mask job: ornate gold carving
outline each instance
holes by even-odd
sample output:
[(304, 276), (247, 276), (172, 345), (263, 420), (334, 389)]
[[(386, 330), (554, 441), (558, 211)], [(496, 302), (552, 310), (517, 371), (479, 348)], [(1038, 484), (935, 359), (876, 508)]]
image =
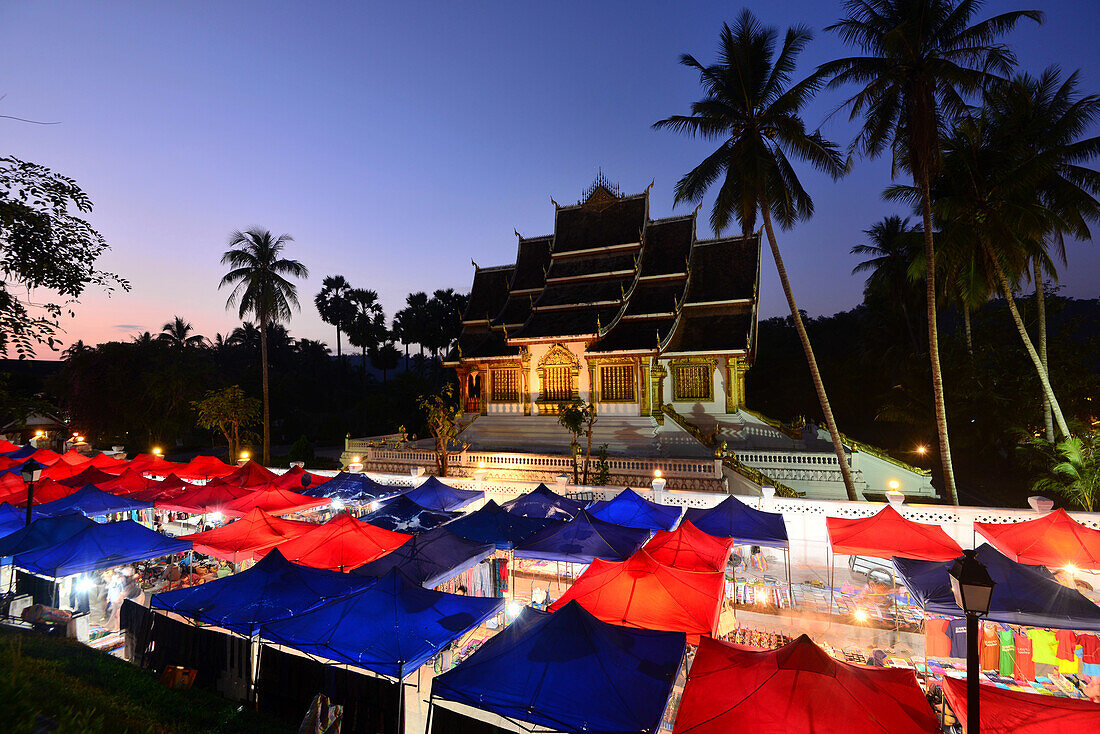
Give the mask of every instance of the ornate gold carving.
[(748, 369), (743, 358), (739, 357), (726, 357), (726, 404), (725, 409), (727, 413), (736, 413), (745, 403), (744, 387), (745, 375)]
[(537, 372), (539, 383), (539, 396), (536, 400), (541, 413), (556, 413), (558, 403), (579, 399), (578, 387), (579, 369), (579, 361), (575, 355), (560, 343), (552, 346), (538, 363)]
[(521, 372), (521, 387), (524, 415), (530, 415), (531, 411), (530, 400), (530, 353), (527, 346), (520, 346)]
[(673, 358), (669, 363), (673, 382), (673, 402), (708, 402), (713, 400), (713, 381), (714, 371), (717, 366), (717, 359), (708, 357)]

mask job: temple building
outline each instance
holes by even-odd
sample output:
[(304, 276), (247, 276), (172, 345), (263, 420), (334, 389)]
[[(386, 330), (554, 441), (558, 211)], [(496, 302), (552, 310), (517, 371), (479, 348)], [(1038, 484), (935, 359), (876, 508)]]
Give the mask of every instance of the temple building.
[(540, 416), (557, 414), (559, 403), (577, 400), (593, 404), (601, 417), (651, 417), (662, 424), (665, 404), (686, 415), (736, 413), (745, 402), (744, 375), (752, 362), (756, 337), (760, 236), (698, 239), (695, 214), (658, 219), (650, 218), (649, 191), (624, 197), (601, 176), (575, 206), (556, 206), (554, 233), (542, 237), (519, 238), (515, 264), (476, 269), (457, 347), (448, 362), (458, 373), (464, 411), (472, 414)]

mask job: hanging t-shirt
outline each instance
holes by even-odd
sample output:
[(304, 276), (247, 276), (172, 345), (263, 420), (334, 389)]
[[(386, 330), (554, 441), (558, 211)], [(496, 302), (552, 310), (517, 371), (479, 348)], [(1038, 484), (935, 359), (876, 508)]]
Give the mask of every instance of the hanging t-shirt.
[(1077, 641), (1081, 647), (1081, 673), (1091, 676), (1096, 676), (1100, 675), (1100, 637), (1094, 634), (1081, 634), (1077, 636)]
[(999, 632), (1000, 644), (1000, 656), (998, 670), (1001, 675), (1010, 676), (1014, 675), (1014, 666), (1015, 646), (1013, 633), (1009, 630), (1002, 630)]
[(980, 665), (980, 669), (984, 671), (997, 671), (999, 667), (999, 663), (1000, 645), (996, 629), (993, 625), (983, 622), (982, 627), (981, 644), (979, 657)]
[(1035, 676), (1032, 641), (1030, 637), (1018, 634), (1014, 636), (1015, 659), (1014, 660), (1014, 677), (1023, 680), (1034, 680)]
[(1056, 656), (1059, 672), (1064, 675), (1077, 674), (1079, 670), (1079, 659), (1075, 654), (1077, 643), (1077, 636), (1073, 631), (1062, 629), (1055, 633), (1057, 644)]
[(948, 624), (948, 636), (950, 639), (950, 657), (955, 658), (967, 658), (967, 636), (966, 632), (967, 622), (965, 619), (951, 619)]
[(951, 642), (947, 635), (948, 619), (927, 619), (925, 623), (925, 656), (929, 658), (941, 658), (950, 656)]
[(1033, 654), (1033, 662), (1053, 665), (1057, 665), (1057, 642), (1055, 634), (1053, 631), (1041, 629), (1029, 629), (1026, 635), (1032, 640)]

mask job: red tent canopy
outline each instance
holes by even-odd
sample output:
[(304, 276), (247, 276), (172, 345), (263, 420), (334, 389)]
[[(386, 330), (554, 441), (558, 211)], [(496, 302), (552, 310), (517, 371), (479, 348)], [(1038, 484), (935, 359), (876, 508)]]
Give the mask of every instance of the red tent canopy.
[(119, 475), (96, 485), (98, 489), (119, 495), (129, 494), (147, 489), (154, 485), (160, 483), (156, 480), (147, 478), (139, 472), (131, 468), (127, 468)]
[(277, 546), (287, 560), (312, 567), (332, 570), (349, 571), (384, 556), (409, 540), (413, 536), (383, 529), (359, 520), (346, 513), (341, 513), (329, 521), (298, 537)]
[(14, 467), (23, 463), (24, 460), (20, 459), (15, 459), (5, 456), (0, 456), (0, 472)]
[(310, 481), (306, 488), (312, 488), (328, 481), (330, 477), (322, 476), (308, 472), (299, 467), (295, 467), (272, 480), (273, 484), (278, 487), (295, 491), (300, 491), (303, 489), (302, 480), (303, 476), (309, 475)]
[(224, 478), (227, 483), (239, 486), (250, 487), (268, 484), (279, 476), (254, 460), (250, 459)]
[[(66, 497), (77, 491), (80, 487), (68, 486), (51, 479), (42, 479), (34, 484), (34, 502), (35, 506)], [(27, 490), (25, 485), (20, 481), (21, 486), (14, 494), (1, 498), (0, 501), (7, 501), (18, 507), (25, 507), (27, 503)]]
[(328, 498), (311, 497), (276, 487), (272, 484), (264, 488), (257, 489), (227, 504), (222, 508), (222, 512), (228, 516), (240, 517), (248, 514), (253, 510), (257, 508), (273, 515), (282, 515), (328, 505), (332, 501)]
[[(1002, 689), (992, 685), (981, 685), (979, 690), (980, 702), (980, 731), (985, 734), (1065, 734), (1100, 730), (1100, 704), (1085, 700)], [(945, 677), (943, 687), (948, 703), (960, 721), (966, 721), (967, 703), (967, 686), (964, 680), (949, 677)]]
[(228, 524), (209, 531), (183, 536), (179, 539), (192, 541), (196, 552), (217, 557), (235, 563), (259, 557), (268, 549), (317, 527), (312, 523), (288, 520), (275, 517), (256, 508), (243, 517)]
[(77, 475), (89, 468), (92, 468), (90, 464), (80, 465), (74, 465), (61, 461), (59, 461), (42, 471), (41, 477), (60, 481)]
[(175, 470), (176, 475), (183, 479), (200, 480), (207, 480), (215, 478), (225, 477), (236, 471), (237, 467), (227, 464), (215, 456), (200, 455), (195, 457), (185, 465)]
[[(21, 499), (25, 503), (27, 487), (23, 481), (19, 473), (3, 472), (0, 476), (0, 502), (6, 501), (15, 505)], [(36, 485), (36, 489), (47, 480), (41, 479)]]
[(143, 501), (156, 503), (178, 497), (193, 489), (194, 485), (185, 482), (173, 474), (171, 474), (163, 480), (150, 482), (150, 486), (146, 489), (131, 493), (129, 497)]
[(109, 472), (110, 473), (116, 473), (128, 467), (130, 462), (125, 459), (119, 459), (102, 452), (90, 459), (90, 465)]
[(696, 642), (700, 635), (711, 635), (716, 628), (724, 589), (725, 576), (720, 572), (694, 572), (671, 568), (658, 562), (642, 549), (623, 562), (612, 562), (596, 559), (565, 593), (549, 609), (554, 612), (574, 598), (590, 613), (602, 621), (623, 626), (654, 630), (679, 631), (688, 633), (688, 642)]
[(735, 731), (771, 734), (808, 731), (817, 734), (879, 732), (893, 734), (908, 734), (941, 732), (936, 719), (912, 670), (855, 665), (835, 660), (812, 642), (805, 634), (777, 650), (760, 650), (703, 638), (692, 664), (675, 723), (675, 734), (724, 734)]
[(947, 561), (962, 555), (962, 548), (940, 526), (918, 523), (906, 519), (891, 506), (886, 506), (873, 517), (852, 519), (827, 517), (826, 522), (833, 553), (888, 558), (895, 556), (928, 561)]
[(51, 466), (56, 463), (61, 459), (61, 455), (47, 448), (41, 448), (32, 453), (28, 458), (33, 459), (46, 466)]
[(115, 475), (103, 471), (92, 466), (85, 465), (86, 468), (73, 475), (66, 478), (57, 479), (58, 482), (71, 487), (80, 488), (88, 484), (97, 486), (102, 483), (116, 479)]
[(717, 538), (698, 529), (689, 520), (683, 520), (675, 531), (659, 531), (642, 548), (657, 561), (667, 566), (689, 571), (724, 571), (734, 539), (730, 538)]
[(7, 440), (0, 440), (0, 453), (14, 452), (20, 449), (21, 447)]
[(72, 465), (80, 465), (85, 464), (90, 461), (90, 457), (84, 455), (72, 448), (59, 456), (59, 461)]
[(234, 500), (246, 495), (253, 490), (227, 485), (223, 483), (218, 485), (194, 486), (173, 497), (155, 501), (155, 505), (159, 509), (182, 512), (193, 514), (204, 514), (223, 511), (224, 507)]
[(1092, 529), (1077, 522), (1062, 508), (1034, 520), (1010, 524), (974, 523), (975, 530), (988, 539), (997, 550), (1017, 562), (1058, 568), (1073, 566), (1079, 569), (1100, 571), (1100, 530)]

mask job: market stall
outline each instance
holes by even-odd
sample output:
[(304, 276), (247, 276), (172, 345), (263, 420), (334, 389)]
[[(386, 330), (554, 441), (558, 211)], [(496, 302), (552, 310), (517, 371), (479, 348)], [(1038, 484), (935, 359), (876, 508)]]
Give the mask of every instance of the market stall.
[(1075, 521), (1064, 509), (1060, 508), (1040, 518), (1017, 523), (1001, 524), (974, 522), (975, 531), (988, 539), (996, 549), (1009, 558), (1021, 563), (1047, 566), (1051, 569), (1059, 569), (1100, 571), (1100, 532)]
[(255, 487), (268, 484), (280, 476), (253, 459), (248, 459), (233, 472), (223, 477), (227, 484), (245, 487)]
[(429, 509), (420, 505), (405, 495), (399, 495), (391, 499), (383, 501), (381, 506), (362, 517), (364, 521), (385, 529), (398, 532), (417, 533), (433, 529), (460, 517), (463, 513)]
[[(174, 473), (182, 479), (194, 481), (208, 481), (215, 478), (222, 478), (234, 473), (239, 467), (228, 464), (213, 456), (199, 455), (186, 464), (174, 470)], [(145, 470), (146, 474), (150, 472), (149, 468)]]
[[(1065, 734), (1100, 730), (1100, 704), (1091, 701), (1013, 691), (984, 683), (979, 689), (980, 705), (980, 731), (984, 734)], [(950, 707), (961, 721), (967, 721), (967, 689), (965, 680), (948, 677), (943, 679), (943, 690)]]
[(153, 508), (153, 503), (141, 501), (130, 496), (120, 496), (103, 491), (92, 485), (87, 485), (67, 496), (41, 505), (35, 503), (34, 512), (43, 517), (52, 517), (74, 513), (79, 513), (89, 517), (102, 517), (127, 512), (149, 509)]
[(440, 527), (414, 536), (405, 543), (386, 555), (353, 570), (351, 574), (372, 577), (381, 577), (396, 567), (409, 578), (427, 588), (432, 588), (462, 573), (492, 555), (495, 549), (493, 544), (476, 542), (462, 538), (450, 532), (447, 527)]
[(624, 488), (612, 500), (594, 502), (587, 510), (594, 518), (625, 527), (640, 528), (652, 531), (673, 529), (680, 517), (681, 508), (677, 506), (667, 506), (648, 501), (629, 488)]
[(493, 500), (489, 500), (485, 505), (473, 512), (461, 516), (446, 525), (447, 530), (460, 537), (477, 542), (491, 543), (499, 550), (510, 550), (534, 534), (560, 522), (556, 520), (533, 518), (512, 514), (506, 511)]
[(434, 476), (429, 476), (418, 486), (402, 495), (424, 508), (437, 511), (454, 512), (458, 511), (477, 500), (484, 498), (484, 492), (476, 490), (464, 490), (455, 488), (445, 484)]
[(280, 544), (278, 548), (286, 558), (293, 562), (317, 568), (345, 571), (349, 571), (383, 556), (404, 544), (411, 536), (407, 534), (393, 532), (359, 520), (346, 513), (340, 513), (330, 520), (297, 537)]
[(330, 480), (331, 478), (309, 472), (300, 467), (293, 467), (288, 471), (272, 479), (270, 483), (273, 487), (301, 492), (303, 489), (319, 487)]
[(674, 531), (659, 531), (643, 546), (643, 550), (659, 563), (681, 570), (692, 571), (725, 571), (734, 540), (733, 538), (719, 538), (708, 534), (699, 529), (689, 519), (684, 519)]
[(256, 488), (244, 495), (222, 505), (220, 512), (229, 517), (241, 517), (256, 509), (275, 515), (283, 515), (328, 507), (331, 501), (327, 498), (310, 497), (270, 484), (260, 488)]
[(220, 558), (231, 563), (238, 563), (260, 557), (269, 549), (283, 542), (299, 536), (317, 527), (311, 523), (284, 519), (267, 513), (257, 508), (252, 510), (241, 518), (220, 527), (204, 532), (181, 536), (181, 540), (191, 541), (196, 552)]
[(510, 513), (527, 517), (553, 519), (565, 521), (572, 520), (582, 510), (588, 506), (588, 502), (572, 499), (554, 491), (541, 482), (535, 489), (503, 504), (503, 508)]

